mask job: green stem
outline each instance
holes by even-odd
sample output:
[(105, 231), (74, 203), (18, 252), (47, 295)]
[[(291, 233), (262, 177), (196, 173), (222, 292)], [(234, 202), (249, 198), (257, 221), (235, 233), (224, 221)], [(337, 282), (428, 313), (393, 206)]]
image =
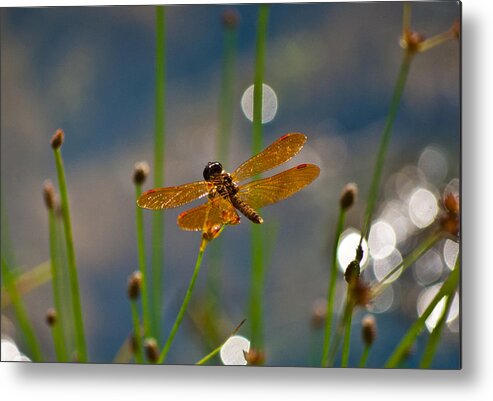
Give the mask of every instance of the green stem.
[[(157, 188), (164, 186), (164, 162), (165, 140), (165, 77), (166, 73), (165, 54), (165, 8), (162, 6), (156, 6), (156, 40), (155, 91), (155, 121), (154, 166), (154, 187)], [(163, 252), (164, 236), (164, 213), (153, 213), (152, 224), (152, 297), (153, 301), (152, 310), (154, 315), (152, 331), (152, 336), (159, 339), (159, 333), (161, 309), (161, 302), (163, 294), (163, 268), (164, 256)]]
[(379, 186), (388, 145), (390, 141), (393, 124), (396, 116), (407, 78), (410, 66), (414, 53), (405, 50), (404, 55), (394, 89), (389, 111), (385, 124), (378, 152), (369, 191), (366, 207), (363, 227), (361, 232), (360, 245), (361, 245), (363, 238), (368, 239), (372, 216), (377, 198)]
[(208, 241), (204, 238), (202, 238), (199, 251), (196, 262), (194, 270), (187, 290), (183, 301), (177, 316), (167, 339), (158, 360), (159, 365), (160, 364), (164, 363), (167, 355), (175, 336), (178, 329), (184, 316), (189, 302), (191, 298), (192, 293), (201, 265), (203, 257)]
[(362, 368), (366, 367), (367, 362), (370, 349), (371, 349), (371, 346), (366, 344), (362, 354), (359, 365), (360, 368)]
[(336, 229), (332, 251), (332, 257), (330, 275), (327, 294), (327, 307), (324, 338), (323, 353), (321, 364), (322, 367), (327, 366), (328, 362), (330, 345), (330, 340), (332, 329), (333, 314), (336, 284), (337, 280), (337, 251), (340, 239), (340, 237), (344, 227), (346, 213), (344, 209), (340, 208), (337, 222)]
[[(138, 254), (139, 270), (142, 278), (141, 285), (142, 306), (143, 312), (143, 318), (144, 334), (146, 338), (151, 337), (151, 315), (149, 307), (149, 300), (147, 272), (145, 252), (144, 224), (143, 219), (143, 210), (136, 205), (136, 226), (137, 242)], [(136, 184), (135, 189), (136, 200), (140, 196), (142, 189), (141, 184)]]
[(15, 280), (9, 267), (6, 258), (2, 254), (1, 261), (1, 269), (5, 288), (8, 292), (22, 333), (30, 350), (32, 360), (38, 362), (42, 361), (43, 357), (42, 356), (40, 347), (37, 340), (32, 326), (29, 320), (25, 306), (19, 294)]
[(384, 277), (377, 285), (375, 285), (372, 291), (374, 297), (378, 296), (390, 283), (388, 280), (398, 271), (402, 268), (402, 273), (403, 272), (431, 248), (441, 239), (444, 237), (441, 231), (435, 231), (428, 237), (416, 248), (408, 255), (396, 266), (388, 273)]
[(76, 339), (77, 357), (78, 361), (83, 362), (87, 362), (87, 352), (85, 338), (78, 279), (75, 253), (72, 235), (68, 195), (65, 174), (60, 148), (54, 150), (54, 153), (58, 178), (61, 201), (62, 215), (64, 227), (66, 248), (68, 263), (68, 271), (72, 302), (72, 307), (74, 319), (74, 326)]
[(353, 311), (353, 307), (351, 302), (349, 298), (350, 294), (349, 288), (348, 286), (346, 294), (346, 298), (344, 304), (343, 312), (338, 325), (334, 340), (332, 343), (332, 346), (329, 352), (329, 356), (328, 360), (327, 367), (331, 367), (333, 364), (342, 339), (342, 337), (345, 332), (346, 323), (348, 320), (351, 321), (351, 316)]
[[(428, 342), (425, 348), (422, 359), (420, 364), (420, 368), (428, 368), (430, 367), (437, 349), (442, 332), (446, 322), (455, 296), (455, 292), (459, 283), (457, 281), (455, 287), (451, 287), (450, 292), (446, 295), (447, 299), (445, 306), (441, 315), (435, 327), (431, 333), (429, 337)], [(458, 264), (459, 258), (458, 256), (454, 269), (458, 269)]]
[(53, 338), (56, 357), (58, 362), (64, 362), (68, 361), (66, 348), (64, 331), (63, 329), (66, 322), (64, 318), (64, 311), (62, 307), (62, 297), (61, 293), (62, 289), (61, 274), (60, 276), (61, 268), (59, 263), (60, 259), (58, 254), (57, 239), (56, 217), (54, 209), (50, 208), (48, 211), (49, 223), (49, 241), (50, 247), (51, 267), (52, 285), (54, 305), (57, 317), (54, 325), (52, 329)]
[(131, 308), (133, 327), (133, 333), (135, 340), (136, 347), (135, 352), (135, 361), (140, 364), (144, 362), (143, 358), (143, 354), (141, 334), (141, 329), (139, 319), (138, 308), (136, 300), (131, 300)]
[(427, 319), (433, 311), (436, 306), (444, 296), (450, 293), (457, 287), (460, 276), (460, 267), (459, 262), (456, 262), (456, 266), (433, 299), (420, 317), (415, 321), (391, 355), (385, 363), (385, 368), (393, 368), (397, 366), (408, 351), (423, 328)]
[[(252, 245), (251, 249), (252, 255), (252, 269), (250, 299), (250, 303), (251, 343), (253, 348), (260, 349), (263, 345), (263, 287), (265, 264), (264, 253), (265, 255), (265, 249), (263, 237), (263, 232), (259, 226), (252, 226)], [(254, 92), (252, 138), (252, 154), (257, 154), (262, 150), (263, 144), (262, 115), (263, 80), (265, 59), (265, 54), (269, 9), (267, 4), (259, 5), (256, 45), (254, 84)]]
[(349, 287), (348, 283), (348, 290), (346, 300), (347, 304), (346, 311), (344, 318), (344, 335), (342, 353), (341, 363), (341, 367), (347, 367), (349, 359), (350, 343), (351, 330), (352, 322), (352, 318), (354, 307), (354, 303), (351, 298)]

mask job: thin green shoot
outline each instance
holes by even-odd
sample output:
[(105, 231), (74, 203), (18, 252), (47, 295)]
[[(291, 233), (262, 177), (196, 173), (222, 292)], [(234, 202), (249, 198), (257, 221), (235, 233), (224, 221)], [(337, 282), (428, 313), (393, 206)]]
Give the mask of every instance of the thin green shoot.
[[(161, 6), (156, 6), (156, 47), (155, 52), (156, 56), (155, 73), (155, 122), (154, 145), (154, 188), (164, 187), (164, 164), (165, 142), (165, 87), (166, 65), (165, 57), (166, 53), (165, 26), (165, 7)], [(159, 339), (159, 332), (161, 313), (161, 303), (163, 295), (163, 286), (164, 254), (163, 250), (164, 238), (164, 212), (152, 214), (152, 310), (154, 317), (152, 320), (152, 336)]]
[(75, 340), (77, 351), (77, 359), (80, 363), (88, 361), (81, 304), (79, 287), (75, 252), (73, 240), (67, 187), (65, 173), (60, 148), (56, 148), (54, 151), (61, 201), (62, 218), (64, 227), (65, 241), (68, 263), (68, 273), (70, 285), (74, 323)]

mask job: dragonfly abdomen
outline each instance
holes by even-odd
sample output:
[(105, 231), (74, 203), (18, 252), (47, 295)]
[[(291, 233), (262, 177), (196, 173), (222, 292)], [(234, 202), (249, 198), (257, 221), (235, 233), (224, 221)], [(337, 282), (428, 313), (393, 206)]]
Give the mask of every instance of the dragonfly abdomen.
[(232, 201), (233, 206), (237, 209), (251, 221), (257, 224), (263, 224), (263, 219), (257, 212), (257, 211), (250, 206), (240, 198), (237, 194), (232, 194), (234, 195), (230, 195), (231, 203)]

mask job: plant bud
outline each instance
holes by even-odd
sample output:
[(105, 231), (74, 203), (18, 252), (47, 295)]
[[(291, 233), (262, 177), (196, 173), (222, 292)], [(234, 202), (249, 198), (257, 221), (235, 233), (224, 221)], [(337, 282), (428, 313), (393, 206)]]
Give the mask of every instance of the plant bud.
[(376, 321), (373, 315), (367, 315), (363, 317), (362, 322), (362, 334), (363, 342), (364, 342), (366, 346), (371, 346), (375, 340), (377, 332), (376, 331)]
[(54, 187), (51, 181), (47, 179), (44, 183), (43, 188), (43, 195), (45, 203), (46, 206), (48, 210), (52, 210), (55, 209), (56, 205), (56, 195)]
[(51, 147), (55, 150), (60, 148), (64, 140), (64, 133), (62, 129), (58, 129), (52, 137), (51, 142), (50, 140)]
[(347, 210), (354, 204), (357, 193), (358, 192), (356, 184), (352, 183), (348, 183), (344, 187), (340, 197), (340, 201), (339, 201), (341, 209), (346, 210)]
[(155, 339), (153, 338), (149, 338), (145, 340), (144, 344), (144, 348), (148, 359), (151, 363), (155, 363), (158, 361), (159, 357), (159, 352), (157, 343)]
[(54, 308), (49, 308), (46, 313), (45, 319), (48, 326), (52, 327), (56, 324), (57, 320), (57, 316), (56, 312)]
[(232, 29), (236, 28), (238, 24), (240, 19), (239, 14), (236, 9), (232, 8), (225, 9), (222, 15), (222, 22), (224, 27), (228, 29)]
[(140, 271), (136, 271), (129, 277), (128, 284), (128, 295), (129, 299), (134, 300), (138, 299), (140, 295), (140, 291), (142, 282), (142, 275)]
[(147, 162), (143, 161), (139, 162), (137, 162), (134, 166), (134, 171), (133, 180), (135, 185), (142, 185), (145, 181), (149, 173), (149, 166)]

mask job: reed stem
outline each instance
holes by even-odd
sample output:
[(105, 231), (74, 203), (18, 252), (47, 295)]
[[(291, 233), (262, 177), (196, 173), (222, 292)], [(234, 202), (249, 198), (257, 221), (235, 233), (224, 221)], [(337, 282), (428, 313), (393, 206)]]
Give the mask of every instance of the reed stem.
[(332, 327), (334, 307), (335, 292), (337, 279), (337, 251), (340, 239), (344, 226), (346, 213), (345, 209), (341, 208), (340, 207), (332, 250), (332, 257), (327, 295), (327, 307), (325, 325), (323, 352), (321, 366), (327, 366), (328, 362), (330, 345), (330, 339), (332, 332)]
[(135, 340), (135, 361), (140, 364), (144, 362), (143, 357), (143, 351), (141, 333), (141, 329), (139, 319), (138, 307), (136, 298), (130, 300), (131, 305), (131, 309), (133, 328), (133, 333)]
[(423, 328), (427, 319), (433, 311), (436, 306), (441, 300), (445, 296), (451, 293), (457, 287), (460, 276), (460, 263), (457, 261), (454, 269), (423, 313), (413, 324), (409, 329), (401, 341), (388, 359), (385, 364), (385, 368), (393, 368), (397, 366), (408, 351)]
[(369, 354), (371, 347), (370, 345), (365, 345), (365, 347), (362, 354), (359, 365), (360, 368), (362, 368), (366, 367), (367, 362)]
[[(155, 123), (154, 146), (154, 188), (164, 187), (164, 163), (165, 141), (165, 81), (166, 71), (165, 54), (166, 50), (165, 33), (165, 6), (156, 6), (156, 34), (155, 95)], [(163, 251), (164, 237), (164, 212), (152, 214), (152, 310), (154, 317), (152, 320), (152, 336), (159, 339), (159, 333), (161, 313), (161, 302), (163, 294), (163, 269), (164, 255)]]
[[(251, 343), (253, 348), (260, 349), (263, 345), (263, 288), (265, 264), (265, 250), (263, 234), (263, 230), (258, 226), (253, 226), (251, 236), (252, 246), (251, 250), (252, 256), (252, 267), (251, 280), (250, 303)], [(269, 9), (268, 4), (259, 5), (257, 29), (254, 83), (253, 119), (252, 132), (252, 154), (258, 154), (262, 149), (263, 143), (262, 115), (263, 81), (266, 43)]]
[(13, 275), (5, 257), (2, 254), (1, 259), (1, 268), (3, 279), (3, 284), (8, 292), (10, 297), (11, 302), (22, 333), (29, 348), (31, 353), (31, 357), (33, 361), (39, 362), (43, 359), (40, 347), (34, 331), (29, 319), (25, 306), (20, 296), (18, 291), (15, 277)]
[(64, 311), (62, 305), (62, 285), (60, 272), (62, 268), (59, 263), (60, 259), (58, 254), (56, 218), (54, 208), (48, 209), (49, 231), (49, 239), (51, 263), (51, 270), (53, 297), (54, 305), (57, 317), (55, 323), (52, 328), (55, 352), (57, 361), (62, 362), (68, 361), (65, 341), (66, 337), (64, 334), (64, 325), (66, 325), (66, 321), (64, 318)]
[[(143, 318), (144, 336), (147, 338), (151, 337), (151, 330), (152, 326), (151, 321), (151, 315), (149, 305), (148, 279), (146, 263), (145, 250), (144, 224), (143, 219), (143, 210), (136, 205), (136, 220), (137, 242), (138, 254), (139, 270), (141, 274), (142, 281), (141, 282), (141, 288), (142, 306)], [(135, 184), (135, 192), (136, 198), (137, 200), (143, 190), (141, 184)]]
[(197, 278), (199, 273), (202, 261), (205, 250), (209, 241), (203, 237), (202, 238), (198, 255), (193, 273), (182, 304), (176, 318), (169, 335), (162, 350), (157, 363), (162, 364), (165, 360), (172, 343), (185, 314), (188, 305), (191, 298), (192, 292)]
[(61, 206), (65, 237), (65, 241), (68, 263), (68, 272), (71, 294), (76, 346), (77, 352), (77, 360), (80, 362), (87, 362), (87, 351), (85, 339), (84, 328), (78, 278), (75, 252), (72, 235), (72, 231), (68, 195), (65, 173), (60, 148), (56, 148), (54, 151), (61, 201)]

